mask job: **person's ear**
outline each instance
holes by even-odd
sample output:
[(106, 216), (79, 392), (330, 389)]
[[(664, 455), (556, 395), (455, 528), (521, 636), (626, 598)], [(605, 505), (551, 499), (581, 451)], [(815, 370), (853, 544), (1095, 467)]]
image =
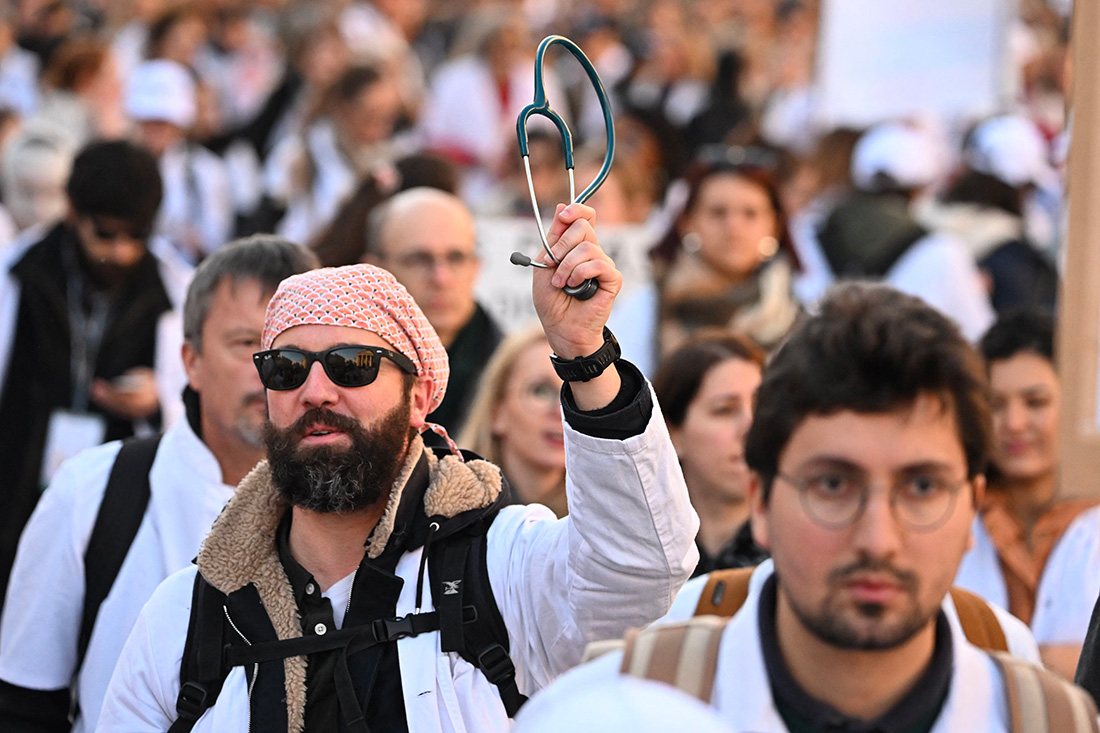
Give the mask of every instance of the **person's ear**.
[(971, 482), (973, 493), (973, 506), (976, 512), (983, 506), (984, 500), (984, 496), (987, 486), (986, 476), (983, 474), (977, 474)]
[(748, 498), (750, 510), (750, 515), (749, 519), (754, 541), (760, 547), (770, 551), (770, 538), (768, 529), (767, 514), (768, 506), (764, 496), (763, 481), (758, 473), (754, 471), (751, 474), (748, 490)]
[(181, 349), (181, 354), (183, 363), (188, 380), (189, 386), (195, 391), (201, 393), (202, 389), (201, 378), (201, 371), (198, 367), (198, 362), (201, 357), (201, 353), (197, 350), (191, 341), (188, 340), (183, 342)]
[[(986, 488), (986, 476), (979, 474), (968, 482), (972, 489), (972, 500), (970, 517), (972, 519), (982, 505)], [(970, 530), (967, 537), (966, 551), (972, 549), (975, 543), (974, 535), (972, 530), (973, 522), (969, 523)]]
[(418, 376), (410, 392), (410, 426), (418, 429), (425, 424), (432, 395), (434, 391), (434, 382), (429, 376)]
[(491, 433), (493, 437), (498, 437), (504, 434), (507, 430), (507, 425), (503, 415), (502, 404), (498, 404), (490, 411), (490, 419)]

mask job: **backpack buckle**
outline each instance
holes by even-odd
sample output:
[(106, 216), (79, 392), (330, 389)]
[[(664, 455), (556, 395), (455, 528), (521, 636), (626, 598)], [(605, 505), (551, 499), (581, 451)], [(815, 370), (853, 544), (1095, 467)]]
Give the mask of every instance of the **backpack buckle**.
[(182, 685), (177, 699), (176, 708), (180, 716), (190, 720), (196, 720), (207, 710), (205, 703), (208, 693), (205, 687), (190, 680)]
[(380, 642), (394, 641), (415, 635), (411, 615), (396, 618), (384, 618), (375, 620), (372, 624), (372, 629), (375, 639)]
[(498, 644), (493, 644), (477, 655), (478, 666), (489, 681), (496, 685), (515, 677), (515, 667), (507, 652)]

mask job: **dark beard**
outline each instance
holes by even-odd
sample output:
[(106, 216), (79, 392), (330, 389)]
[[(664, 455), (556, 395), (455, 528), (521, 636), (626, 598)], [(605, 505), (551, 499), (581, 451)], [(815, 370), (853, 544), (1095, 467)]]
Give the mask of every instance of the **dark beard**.
[[(409, 435), (410, 401), (406, 400), (386, 415), (373, 427), (366, 429), (356, 420), (322, 408), (312, 408), (287, 429), (279, 429), (267, 419), (263, 437), (274, 482), (282, 497), (293, 506), (321, 513), (350, 513), (374, 504), (390, 490), (404, 459), (405, 449)], [(330, 446), (303, 449), (298, 442), (315, 424), (324, 424), (344, 432), (353, 441), (349, 448)]]
[(929, 612), (922, 611), (917, 604), (917, 579), (912, 573), (900, 571), (886, 563), (868, 558), (862, 558), (854, 563), (829, 573), (832, 585), (839, 585), (845, 577), (863, 571), (885, 572), (892, 575), (912, 602), (898, 619), (869, 630), (860, 626), (860, 621), (880, 619), (887, 610), (882, 605), (874, 603), (856, 604), (853, 614), (847, 614), (835, 604), (835, 594), (830, 594), (819, 609), (811, 610), (798, 605), (788, 592), (787, 597), (791, 609), (805, 627), (819, 639), (837, 648), (850, 650), (875, 651), (897, 648), (912, 638), (939, 613), (939, 605)]

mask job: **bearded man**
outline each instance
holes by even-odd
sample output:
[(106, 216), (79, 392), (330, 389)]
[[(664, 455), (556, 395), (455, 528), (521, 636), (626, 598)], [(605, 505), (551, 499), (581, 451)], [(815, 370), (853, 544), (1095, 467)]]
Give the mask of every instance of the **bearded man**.
[[(369, 264), (316, 271), (285, 280), (269, 304), (257, 367), (267, 391), (269, 421), (265, 431), (268, 459), (245, 478), (203, 545), (195, 567), (167, 579), (146, 606), (115, 670), (98, 731), (208, 730), (507, 731), (517, 703), (578, 662), (588, 641), (611, 638), (662, 615), (698, 560), (693, 540), (698, 524), (651, 388), (636, 368), (618, 358), (617, 343), (604, 326), (622, 277), (596, 241), (593, 209), (575, 204), (558, 210), (549, 238), (557, 264), (534, 272), (533, 294), (563, 387), (570, 517), (559, 520), (542, 506), (508, 506), (499, 468), (451, 449), (426, 450), (419, 434), (444, 396), (448, 377), (447, 353), (422, 311), (389, 272)], [(229, 648), (215, 643), (213, 656), (228, 660), (223, 677), (199, 684), (188, 675), (190, 650), (207, 644), (195, 631), (211, 615)], [(505, 638), (472, 657), (465, 643), (488, 614), (499, 619)], [(559, 288), (595, 277), (600, 289), (589, 301), (574, 300)], [(479, 599), (478, 570), (487, 581), (491, 615)], [(452, 547), (465, 548), (454, 565)]]

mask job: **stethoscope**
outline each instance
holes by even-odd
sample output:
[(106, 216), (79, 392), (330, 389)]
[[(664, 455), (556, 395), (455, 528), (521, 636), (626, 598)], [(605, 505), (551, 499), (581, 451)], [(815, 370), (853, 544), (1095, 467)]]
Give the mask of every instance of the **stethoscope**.
[[(610, 101), (595, 68), (576, 43), (560, 35), (547, 36), (539, 45), (536, 54), (534, 73), (534, 101), (522, 109), (517, 120), (517, 135), (524, 166), (532, 205), (544, 251), (555, 265), (561, 263), (553, 254), (548, 244), (534, 188), (529, 158), (528, 136), (526, 126), (530, 115), (540, 115), (552, 121), (557, 128), (562, 139), (562, 147), (569, 179), (571, 201), (583, 203), (598, 190), (610, 172), (614, 154), (615, 136)], [(562, 45), (573, 54), (585, 70), (593, 86), (601, 105), (604, 117), (607, 141), (607, 149), (602, 167), (594, 179), (578, 196), (575, 192), (573, 149), (571, 132), (559, 114), (551, 109), (546, 96), (543, 78), (543, 59), (548, 48), (555, 44)], [(563, 292), (580, 300), (591, 298), (599, 288), (595, 279), (590, 278), (577, 286), (564, 286)], [(509, 260), (515, 265), (548, 268), (552, 266), (537, 262), (519, 252), (513, 252)]]

